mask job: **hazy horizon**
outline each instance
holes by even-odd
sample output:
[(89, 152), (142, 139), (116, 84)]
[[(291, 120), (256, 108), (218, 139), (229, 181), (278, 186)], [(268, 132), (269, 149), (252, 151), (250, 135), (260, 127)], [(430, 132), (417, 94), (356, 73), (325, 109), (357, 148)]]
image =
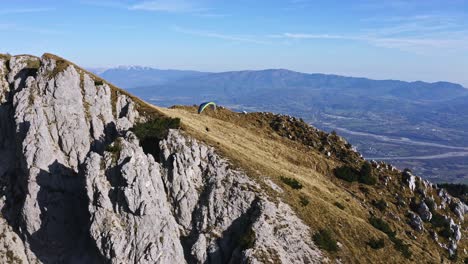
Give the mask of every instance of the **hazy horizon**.
[(424, 82), (428, 83), (443, 82), (449, 82), (462, 85), (466, 89), (468, 89), (468, 83), (466, 86), (462, 83), (455, 82), (446, 80), (430, 81), (418, 79), (411, 80), (386, 78), (378, 79), (380, 78), (372, 78), (365, 76), (354, 76), (343, 74), (330, 73), (322, 72), (310, 72), (296, 71), (288, 69), (282, 68), (272, 68), (250, 69), (244, 69), (224, 71), (203, 71), (195, 69), (185, 69), (165, 68), (149, 65), (114, 65), (116, 66), (98, 67), (83, 67), (89, 70), (94, 71), (98, 73), (102, 73), (107, 70), (114, 69), (122, 68), (135, 67), (150, 68), (156, 70), (163, 70), (188, 71), (192, 71), (206, 73), (223, 73), (230, 72), (253, 71), (281, 70), (291, 71), (306, 74), (313, 74), (334, 75), (346, 77), (357, 78), (362, 78), (381, 81), (390, 80), (409, 82)]

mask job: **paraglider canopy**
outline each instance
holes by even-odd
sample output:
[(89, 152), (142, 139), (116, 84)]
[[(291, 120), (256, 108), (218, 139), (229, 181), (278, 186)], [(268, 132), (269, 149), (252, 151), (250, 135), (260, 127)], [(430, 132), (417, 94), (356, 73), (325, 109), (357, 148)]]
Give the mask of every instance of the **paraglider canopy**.
[(198, 114), (201, 114), (207, 107), (211, 106), (213, 110), (216, 110), (216, 104), (213, 102), (207, 102), (200, 104), (200, 105), (198, 109)]

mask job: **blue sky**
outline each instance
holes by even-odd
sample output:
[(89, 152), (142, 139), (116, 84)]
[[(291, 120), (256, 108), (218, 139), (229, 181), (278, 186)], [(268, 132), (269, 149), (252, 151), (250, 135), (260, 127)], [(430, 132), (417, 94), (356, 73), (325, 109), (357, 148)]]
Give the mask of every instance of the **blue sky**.
[(204, 0), (197, 1), (183, 0), (130, 1), (96, 0), (56, 1), (39, 0), (31, 1), (19, 0), (15, 1), (2, 1), (0, 9), (0, 52), (40, 55), (45, 52), (55, 53), (86, 67), (106, 67), (120, 65), (142, 65), (163, 68), (190, 69), (206, 71), (221, 71), (250, 69), (283, 68), (310, 73), (315, 72), (386, 79), (437, 81), (441, 80), (459, 82), (468, 88), (468, 0), (381, 1), (373, 0), (346, 1), (278, 0), (238, 0), (226, 1)]

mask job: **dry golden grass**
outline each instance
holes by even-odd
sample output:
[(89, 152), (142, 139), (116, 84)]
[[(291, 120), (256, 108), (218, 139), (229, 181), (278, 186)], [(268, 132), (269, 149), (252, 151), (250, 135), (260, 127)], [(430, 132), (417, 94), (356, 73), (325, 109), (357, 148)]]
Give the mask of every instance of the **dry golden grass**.
[[(392, 244), (385, 234), (377, 230), (368, 223), (369, 213), (368, 198), (382, 196), (372, 187), (368, 187), (369, 191), (368, 197), (362, 194), (357, 183), (350, 184), (336, 179), (331, 175), (331, 169), (340, 163), (296, 142), (282, 138), (267, 130), (258, 128), (254, 123), (247, 121), (250, 125), (240, 122), (243, 117), (233, 116), (224, 117), (227, 121), (211, 116), (216, 114), (211, 113), (198, 115), (194, 108), (186, 107), (173, 109), (156, 108), (167, 116), (180, 118), (185, 131), (194, 137), (216, 148), (225, 157), (229, 158), (234, 165), (242, 169), (261, 183), (263, 178), (268, 177), (283, 188), (285, 192), (281, 195), (270, 189), (266, 184), (261, 184), (264, 189), (273, 196), (277, 196), (292, 206), (299, 215), (314, 231), (324, 228), (330, 228), (344, 247), (331, 258), (339, 258), (346, 263), (405, 263), (414, 262), (435, 263), (440, 261), (441, 257), (438, 250), (433, 243), (429, 243), (427, 237), (422, 237), (416, 241), (411, 241), (412, 260), (405, 259), (400, 253), (394, 249)], [(294, 190), (280, 181), (281, 176), (294, 178), (300, 181), (305, 187), (300, 190)], [(385, 238), (385, 249), (373, 250), (365, 244), (372, 238)], [(402, 226), (392, 224), (392, 228), (399, 231), (397, 236), (407, 241), (403, 230), (410, 230), (404, 222)], [(307, 196), (311, 203), (306, 206), (302, 206), (299, 198), (303, 195)], [(337, 207), (335, 201), (345, 206), (344, 211)]]

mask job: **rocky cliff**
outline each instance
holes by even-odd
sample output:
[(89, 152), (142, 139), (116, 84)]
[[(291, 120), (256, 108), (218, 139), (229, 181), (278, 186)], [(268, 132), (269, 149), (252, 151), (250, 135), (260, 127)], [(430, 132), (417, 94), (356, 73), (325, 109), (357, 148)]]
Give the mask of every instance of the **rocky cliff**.
[(310, 231), (287, 204), (269, 197), (243, 171), (232, 169), (227, 161), (215, 153), (214, 149), (191, 138), (178, 130), (171, 130), (166, 139), (160, 142), (160, 154), (157, 158), (144, 152), (137, 137), (129, 130), (137, 122), (142, 122), (158, 114), (142, 110), (141, 102), (61, 58), (47, 54), (40, 58), (29, 56), (1, 57), (0, 62), (0, 177), (2, 218), (0, 224), (4, 234), (0, 239), (3, 260), (26, 263), (185, 263), (233, 263), (246, 262), (259, 263), (268, 258), (283, 262), (316, 262), (322, 258), (322, 254), (310, 239)]
[[(366, 246), (368, 236), (376, 236), (396, 245), (396, 237), (385, 238), (386, 232), (366, 222), (369, 216), (393, 219), (395, 229), (402, 234), (398, 239), (416, 248), (413, 256), (395, 257), (391, 262), (427, 260), (446, 261), (458, 252), (459, 261), (464, 254), (464, 217), (466, 205), (427, 182), (407, 172), (400, 172), (385, 164), (373, 163), (374, 170), (379, 175), (377, 187), (347, 185), (328, 175), (340, 164), (361, 163), (362, 159), (343, 139), (317, 130), (294, 118), (269, 114), (243, 116), (230, 112), (225, 116), (204, 117), (200, 121), (187, 110), (163, 110), (151, 106), (71, 63), (50, 53), (40, 57), (0, 55), (0, 259), (2, 263), (319, 263), (333, 260), (345, 262), (361, 262), (389, 261)], [(157, 152), (146, 151), (133, 129), (138, 124), (172, 115), (182, 118), (182, 129), (170, 129), (157, 143)], [(303, 148), (309, 151), (280, 160), (268, 170), (261, 164), (252, 163), (279, 157), (285, 152), (260, 154), (255, 151), (280, 143), (292, 151)], [(384, 213), (378, 212), (370, 195), (380, 193), (381, 198), (390, 193), (396, 202)], [(319, 230), (341, 227), (333, 232), (338, 238), (337, 249), (330, 250), (317, 235)], [(305, 187), (299, 192), (289, 188), (294, 181), (276, 173), (284, 169), (284, 175), (298, 175), (306, 166), (310, 174), (294, 186)], [(440, 239), (430, 223), (436, 213), (448, 234)], [(247, 138), (250, 130), (265, 125), (269, 130), (255, 130), (256, 134), (265, 134), (268, 139)], [(235, 148), (222, 141), (228, 135), (237, 142)], [(248, 154), (249, 160), (239, 159), (227, 153)], [(302, 163), (302, 158), (312, 159), (313, 165)], [(420, 238), (421, 244), (411, 241), (411, 237)], [(354, 248), (353, 244), (364, 245), (362, 250)], [(336, 198), (348, 204), (339, 206)], [(231, 129), (223, 132), (224, 126)]]

